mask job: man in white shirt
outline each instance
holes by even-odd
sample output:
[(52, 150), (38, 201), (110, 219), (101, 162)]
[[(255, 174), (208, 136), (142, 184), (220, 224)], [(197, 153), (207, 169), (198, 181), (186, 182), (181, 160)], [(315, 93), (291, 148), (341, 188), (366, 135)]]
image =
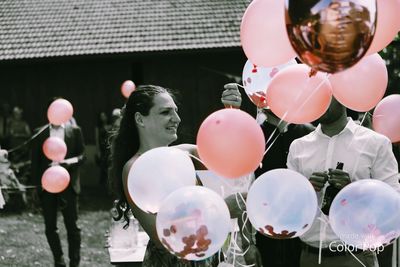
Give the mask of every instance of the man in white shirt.
[[(351, 118), (347, 118), (346, 108), (333, 98), (330, 106), (326, 113), (319, 119), (319, 124), (316, 130), (305, 136), (294, 141), (290, 146), (287, 164), (288, 168), (296, 171), (308, 177), (316, 191), (320, 207), (326, 189), (329, 185), (338, 191), (351, 182), (363, 179), (378, 179), (390, 185), (400, 193), (398, 168), (389, 139), (371, 130), (356, 124)], [(362, 261), (366, 267), (377, 266), (376, 255), (372, 252), (359, 250), (353, 255), (343, 252), (335, 252), (328, 247), (339, 239), (326, 222), (328, 217), (319, 211), (311, 228), (301, 238), (303, 245), (300, 267), (314, 267), (361, 266), (354, 256)], [(320, 244), (322, 248), (322, 261), (320, 266), (318, 262)], [(317, 218), (321, 216), (322, 220)]]

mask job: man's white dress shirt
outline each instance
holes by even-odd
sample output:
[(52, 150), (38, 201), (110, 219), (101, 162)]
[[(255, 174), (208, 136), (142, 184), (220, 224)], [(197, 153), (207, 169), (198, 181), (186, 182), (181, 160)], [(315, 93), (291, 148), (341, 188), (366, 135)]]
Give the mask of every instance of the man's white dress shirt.
[[(330, 137), (324, 134), (321, 129), (321, 124), (316, 129), (316, 130), (305, 136), (296, 140), (291, 144), (288, 157), (287, 167), (300, 173), (309, 178), (312, 173), (328, 171), (329, 168), (335, 169), (338, 162), (344, 163), (343, 170), (348, 173), (352, 182), (363, 179), (378, 179), (388, 184), (400, 192), (399, 177), (397, 163), (393, 153), (391, 143), (388, 138), (369, 129), (356, 124), (353, 120), (349, 118), (346, 127), (337, 135)], [(322, 223), (317, 217), (322, 216), (325, 221), (329, 219), (319, 210), (312, 226), (300, 239), (306, 243), (314, 247), (319, 247), (320, 233), (326, 227), (322, 244), (323, 249), (328, 247), (331, 242), (340, 240), (332, 230), (329, 224)], [(321, 203), (327, 185), (317, 194), (319, 207)]]

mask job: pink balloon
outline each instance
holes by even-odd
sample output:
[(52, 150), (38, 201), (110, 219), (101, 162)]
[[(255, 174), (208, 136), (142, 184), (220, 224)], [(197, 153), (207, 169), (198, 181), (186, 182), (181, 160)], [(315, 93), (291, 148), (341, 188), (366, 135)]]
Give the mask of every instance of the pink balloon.
[(372, 121), (373, 125), (373, 129), (377, 132), (382, 134), (388, 137), (393, 143), (400, 142), (400, 94), (392, 94), (382, 99), (375, 108)]
[(121, 87), (121, 91), (122, 95), (126, 98), (129, 98), (130, 94), (136, 89), (136, 86), (133, 81), (129, 80), (128, 80), (124, 82)]
[(286, 30), (284, 2), (283, 0), (254, 0), (247, 8), (242, 19), (240, 33), (241, 41), (243, 49), (247, 57), (250, 61), (258, 66), (271, 67), (285, 63), (296, 56), (296, 54), (291, 45)]
[(263, 157), (265, 142), (263, 132), (253, 117), (243, 111), (235, 109), (223, 109), (213, 113), (206, 118), (201, 125), (197, 135), (197, 140), (198, 152), (206, 167), (218, 174), (228, 178), (236, 178), (247, 174), (254, 171), (259, 165)]
[(384, 95), (388, 82), (388, 74), (384, 60), (376, 53), (375, 54), (362, 58), (357, 64), (350, 68), (338, 73), (333, 74), (329, 79), (331, 83), (334, 97), (345, 106), (353, 110), (363, 112), (370, 110), (377, 105)]
[(66, 189), (70, 181), (70, 176), (67, 170), (64, 168), (60, 166), (53, 166), (51, 167), (50, 167), (43, 173), (41, 182), (42, 184), (43, 189), (51, 193), (57, 193), (61, 192)]
[(42, 148), (44, 153), (47, 158), (53, 161), (60, 161), (64, 159), (66, 155), (67, 151), (67, 147), (64, 141), (61, 139), (57, 137), (48, 137), (43, 144)]
[(315, 76), (309, 77), (310, 68), (304, 64), (300, 64), (296, 65), (292, 65), (280, 71), (272, 80), (267, 91), (267, 100), (272, 112), (280, 118), (290, 123), (301, 124), (311, 122), (317, 119), (324, 114), (329, 107), (332, 95), (331, 86), (329, 81), (326, 77), (326, 73), (317, 72)]
[(377, 22), (376, 31), (373, 40), (369, 49), (367, 55), (373, 54), (381, 50), (391, 43), (391, 42), (395, 37), (398, 33), (400, 29), (400, 0), (377, 0)]
[(61, 99), (57, 99), (51, 103), (48, 109), (47, 114), (48, 119), (51, 124), (56, 125), (60, 125), (67, 122), (71, 119), (73, 113), (73, 109), (72, 105), (69, 101), (59, 98)]

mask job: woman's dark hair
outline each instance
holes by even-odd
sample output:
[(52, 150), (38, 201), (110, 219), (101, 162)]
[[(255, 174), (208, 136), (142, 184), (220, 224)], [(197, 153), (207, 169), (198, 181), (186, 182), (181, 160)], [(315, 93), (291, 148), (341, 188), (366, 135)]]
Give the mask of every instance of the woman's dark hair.
[(123, 216), (127, 224), (123, 227), (128, 227), (129, 223), (128, 214), (130, 210), (124, 191), (122, 180), (122, 173), (124, 166), (128, 160), (137, 153), (140, 143), (138, 131), (135, 121), (135, 113), (138, 112), (145, 116), (148, 116), (150, 110), (154, 105), (153, 100), (156, 95), (163, 93), (167, 93), (174, 97), (170, 90), (160, 86), (150, 85), (140, 85), (131, 94), (122, 110), (120, 125), (118, 129), (114, 129), (115, 131), (111, 139), (111, 165), (109, 171), (109, 181), (111, 189), (117, 200), (118, 200), (115, 205), (118, 215), (113, 220), (120, 220)]

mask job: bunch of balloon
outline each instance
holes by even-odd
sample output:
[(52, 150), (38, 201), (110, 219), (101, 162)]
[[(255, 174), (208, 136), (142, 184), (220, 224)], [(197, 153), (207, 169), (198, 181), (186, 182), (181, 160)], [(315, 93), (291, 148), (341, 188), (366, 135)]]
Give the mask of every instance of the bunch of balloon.
[(121, 86), (121, 91), (122, 95), (126, 98), (129, 98), (130, 94), (136, 89), (136, 86), (134, 82), (130, 80), (125, 80)]
[[(51, 193), (58, 193), (64, 191), (67, 187), (70, 181), (70, 175), (66, 169), (59, 165), (65, 158), (67, 151), (67, 147), (64, 141), (57, 137), (48, 137), (42, 145), (43, 152), (47, 158), (53, 162), (53, 166), (50, 167), (43, 173), (41, 181), (42, 187), (47, 191)], [(73, 114), (73, 108), (70, 102), (67, 100), (59, 98), (52, 102), (49, 107), (47, 112), (47, 116), (50, 123), (55, 126), (58, 126), (68, 122), (71, 118)]]

